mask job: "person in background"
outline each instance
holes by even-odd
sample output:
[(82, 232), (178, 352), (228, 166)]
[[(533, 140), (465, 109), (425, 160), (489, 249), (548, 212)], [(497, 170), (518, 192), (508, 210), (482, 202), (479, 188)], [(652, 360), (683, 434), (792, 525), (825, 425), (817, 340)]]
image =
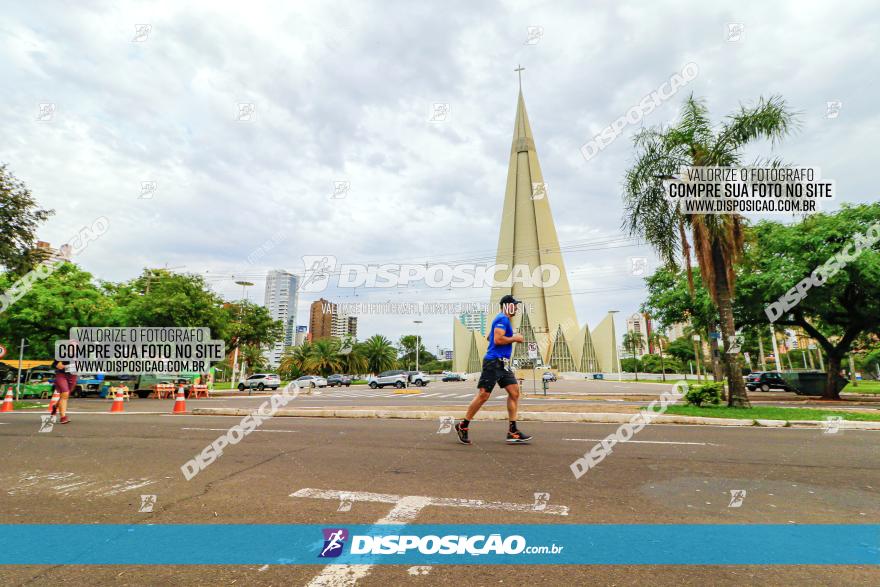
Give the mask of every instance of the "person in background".
[(53, 406), (52, 411), (53, 417), (57, 411), (60, 416), (59, 424), (65, 424), (69, 423), (69, 419), (66, 414), (69, 396), (71, 391), (75, 389), (77, 378), (74, 362), (55, 361), (55, 371), (54, 386), (60, 395), (59, 401)]

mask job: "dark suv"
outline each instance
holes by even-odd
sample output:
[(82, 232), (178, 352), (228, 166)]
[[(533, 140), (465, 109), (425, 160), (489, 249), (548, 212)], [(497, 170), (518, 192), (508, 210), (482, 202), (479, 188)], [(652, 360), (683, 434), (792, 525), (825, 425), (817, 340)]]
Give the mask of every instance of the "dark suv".
[(785, 391), (796, 391), (796, 389), (783, 379), (780, 373), (776, 372), (758, 372), (749, 374), (746, 378), (746, 386), (749, 391), (759, 390), (763, 392), (769, 392), (771, 388), (777, 389), (781, 389)]
[(329, 387), (342, 386), (349, 387), (351, 384), (351, 377), (347, 375), (335, 374), (327, 377), (327, 383)]

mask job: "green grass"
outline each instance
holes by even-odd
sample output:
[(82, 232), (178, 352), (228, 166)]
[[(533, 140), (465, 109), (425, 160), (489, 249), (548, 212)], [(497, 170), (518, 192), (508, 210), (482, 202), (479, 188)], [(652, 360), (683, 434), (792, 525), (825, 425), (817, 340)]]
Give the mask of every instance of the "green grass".
[(853, 386), (853, 383), (849, 383), (843, 390), (843, 393), (879, 394), (880, 394), (880, 381), (860, 381), (857, 386)]
[(27, 401), (13, 401), (13, 406), (15, 410), (28, 409), (48, 408), (49, 404), (47, 403)]
[(865, 421), (880, 421), (880, 411), (873, 413), (854, 412), (841, 410), (829, 410), (805, 408), (788, 408), (764, 406), (760, 406), (749, 408), (729, 408), (725, 406), (709, 407), (700, 407), (685, 405), (668, 406), (666, 413), (677, 415), (740, 419), (796, 420), (823, 420), (829, 416), (841, 416), (844, 420)]

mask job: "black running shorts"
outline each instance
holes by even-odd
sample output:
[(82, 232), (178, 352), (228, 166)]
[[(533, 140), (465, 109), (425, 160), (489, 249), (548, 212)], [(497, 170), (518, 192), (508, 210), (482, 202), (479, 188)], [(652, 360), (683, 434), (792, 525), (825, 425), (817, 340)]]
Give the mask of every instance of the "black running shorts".
[(518, 382), (513, 372), (507, 368), (507, 363), (501, 359), (483, 359), (482, 370), (478, 384), (478, 389), (482, 389), (491, 393), (496, 383), (503, 389), (512, 384), (517, 384)]

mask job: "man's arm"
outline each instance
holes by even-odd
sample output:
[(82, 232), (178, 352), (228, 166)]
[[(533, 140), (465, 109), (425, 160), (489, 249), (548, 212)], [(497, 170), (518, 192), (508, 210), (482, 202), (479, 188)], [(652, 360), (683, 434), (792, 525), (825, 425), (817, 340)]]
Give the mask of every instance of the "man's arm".
[(497, 345), (506, 345), (510, 344), (514, 342), (523, 342), (524, 340), (522, 334), (515, 334), (509, 337), (505, 335), (505, 329), (501, 327), (496, 327), (494, 330), (494, 343)]

